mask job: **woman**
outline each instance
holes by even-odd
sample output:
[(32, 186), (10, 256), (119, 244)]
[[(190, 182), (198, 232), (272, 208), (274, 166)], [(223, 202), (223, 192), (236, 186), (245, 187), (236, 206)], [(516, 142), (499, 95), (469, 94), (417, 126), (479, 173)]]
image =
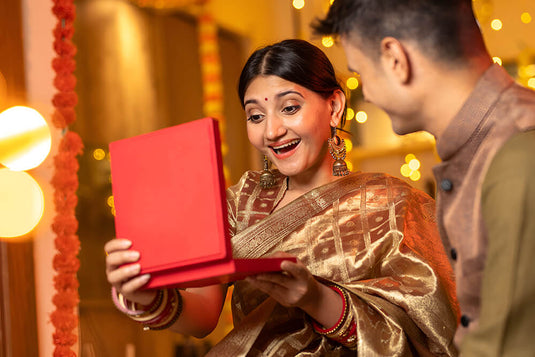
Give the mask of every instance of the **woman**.
[[(271, 173), (266, 162), (263, 172), (247, 171), (238, 183), (226, 190), (234, 258), (246, 258), (277, 255), (295, 256), (298, 262), (283, 261), (280, 273), (262, 274), (235, 282), (232, 300), (234, 328), (209, 354), (215, 356), (251, 356), (398, 355), (456, 355), (452, 342), (457, 316), (451, 270), (439, 239), (434, 220), (434, 202), (428, 196), (393, 177), (383, 174), (349, 173), (344, 163), (345, 147), (335, 128), (343, 125), (346, 101), (331, 64), (323, 52), (306, 41), (287, 40), (258, 50), (249, 58), (240, 77), (239, 94), (247, 119), (247, 131), (250, 142), (278, 168)], [(131, 243), (123, 238), (107, 242), (107, 276), (114, 289), (114, 299), (121, 310), (150, 328), (169, 328), (179, 333), (201, 337), (211, 332), (218, 322), (227, 286), (213, 286), (182, 290), (171, 289), (156, 291), (140, 290), (150, 277), (145, 275), (139, 276), (139, 266), (119, 267), (123, 264), (136, 262), (140, 254), (127, 250)]]

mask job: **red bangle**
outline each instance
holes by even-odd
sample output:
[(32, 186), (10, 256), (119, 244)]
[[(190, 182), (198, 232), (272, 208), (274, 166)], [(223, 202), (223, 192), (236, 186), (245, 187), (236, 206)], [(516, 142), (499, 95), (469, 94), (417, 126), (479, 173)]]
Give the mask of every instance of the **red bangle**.
[(314, 321), (312, 321), (313, 327), (318, 333), (323, 334), (331, 334), (338, 330), (342, 325), (346, 318), (348, 313), (348, 306), (347, 299), (342, 289), (337, 286), (333, 285), (328, 285), (328, 287), (335, 291), (341, 296), (343, 303), (343, 308), (342, 313), (340, 317), (334, 326), (330, 328), (324, 328), (320, 326)]

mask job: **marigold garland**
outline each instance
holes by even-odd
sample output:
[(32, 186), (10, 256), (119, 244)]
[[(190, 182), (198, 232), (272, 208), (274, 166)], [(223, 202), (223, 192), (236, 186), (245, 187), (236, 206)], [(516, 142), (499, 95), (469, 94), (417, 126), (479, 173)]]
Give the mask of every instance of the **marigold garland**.
[(54, 174), (51, 182), (54, 188), (54, 202), (56, 209), (56, 214), (51, 227), (57, 236), (54, 241), (57, 252), (53, 259), (53, 266), (56, 272), (54, 279), (54, 285), (56, 292), (52, 300), (56, 308), (51, 314), (50, 319), (55, 328), (53, 339), (55, 347), (53, 357), (76, 357), (76, 353), (71, 349), (78, 339), (77, 333), (72, 333), (78, 326), (77, 308), (79, 301), (77, 273), (80, 263), (77, 257), (80, 247), (80, 241), (76, 234), (78, 227), (78, 222), (75, 215), (75, 210), (78, 200), (76, 194), (78, 186), (78, 178), (77, 173), (79, 166), (76, 156), (82, 154), (83, 146), (82, 141), (78, 134), (68, 131), (68, 125), (73, 123), (75, 119), (75, 108), (78, 98), (74, 90), (77, 81), (73, 73), (76, 66), (74, 58), (77, 49), (72, 42), (74, 31), (75, 6), (72, 0), (53, 0), (52, 11), (59, 21), (53, 31), (54, 39), (53, 47), (57, 55), (52, 61), (52, 67), (56, 74), (53, 84), (58, 91), (51, 100), (55, 108), (52, 118), (52, 123), (64, 133), (59, 145), (58, 152), (54, 158)]
[[(218, 120), (221, 136), (222, 156), (226, 156), (228, 149), (225, 138), (226, 124), (223, 109), (223, 89), (221, 64), (219, 52), (217, 29), (217, 25), (215, 20), (205, 5), (198, 20), (199, 32), (198, 32), (201, 69), (203, 89), (203, 111), (205, 116), (214, 118)], [(228, 167), (224, 165), (224, 173), (227, 185), (230, 185), (230, 173)]]

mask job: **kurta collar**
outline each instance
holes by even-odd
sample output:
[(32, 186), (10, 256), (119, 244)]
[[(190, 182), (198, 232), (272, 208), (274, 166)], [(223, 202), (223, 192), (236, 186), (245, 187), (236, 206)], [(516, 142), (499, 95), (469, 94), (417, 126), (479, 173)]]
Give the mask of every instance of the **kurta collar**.
[(473, 91), (470, 95), (467, 100), (441, 136), (437, 140), (437, 153), (443, 161), (450, 159), (474, 134), (482, 125), (489, 112), (494, 106), (503, 91), (513, 84), (513, 80), (500, 65), (493, 64), (484, 73), (477, 83)]

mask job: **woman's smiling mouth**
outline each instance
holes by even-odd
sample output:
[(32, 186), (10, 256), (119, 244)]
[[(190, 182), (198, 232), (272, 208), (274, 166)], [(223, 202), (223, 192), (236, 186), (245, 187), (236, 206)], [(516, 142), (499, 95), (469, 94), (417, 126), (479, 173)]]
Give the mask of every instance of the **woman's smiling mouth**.
[(301, 139), (295, 139), (293, 140), (283, 144), (274, 146), (270, 146), (270, 147), (274, 152), (277, 155), (283, 155), (290, 152), (296, 148), (301, 141)]

